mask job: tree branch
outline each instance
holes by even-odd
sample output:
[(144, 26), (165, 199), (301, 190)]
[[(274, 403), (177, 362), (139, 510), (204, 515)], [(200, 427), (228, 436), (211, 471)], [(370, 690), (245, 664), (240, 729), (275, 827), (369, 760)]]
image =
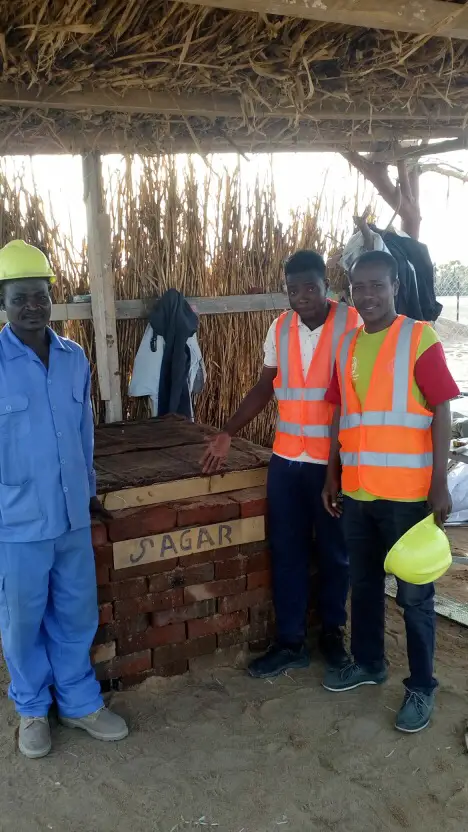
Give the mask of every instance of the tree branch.
[(427, 155), (433, 155), (467, 149), (468, 147), (468, 132), (456, 139), (450, 139), (432, 144), (424, 143), (420, 145), (409, 147), (403, 147), (397, 141), (391, 148), (381, 151), (378, 150), (369, 154), (366, 158), (372, 162), (391, 164), (395, 164), (400, 160), (416, 160)]
[(429, 163), (424, 163), (419, 166), (421, 174), (429, 172), (434, 172), (447, 177), (456, 179), (465, 183), (468, 183), (468, 173), (462, 171), (448, 164), (440, 162), (427, 162)]

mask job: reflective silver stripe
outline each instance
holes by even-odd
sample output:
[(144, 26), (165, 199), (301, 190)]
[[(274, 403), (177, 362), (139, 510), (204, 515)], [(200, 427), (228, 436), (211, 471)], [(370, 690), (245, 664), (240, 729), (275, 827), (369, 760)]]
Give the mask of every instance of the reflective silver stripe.
[(341, 460), (343, 466), (347, 466), (349, 467), (354, 466), (354, 467), (358, 466), (358, 453), (350, 452), (340, 452), (340, 456)]
[(275, 388), (275, 394), (279, 402), (280, 401), (319, 401), (324, 400), (326, 392), (326, 388)]
[(351, 414), (340, 417), (340, 430), (344, 430), (353, 428), (361, 426), (361, 413)]
[(290, 328), (294, 313), (291, 309), (286, 315), (282, 323), (281, 328), (279, 342), (279, 367), (281, 372), (282, 384), (283, 388), (285, 389), (289, 387), (289, 344)]
[(277, 431), (291, 435), (300, 437), (301, 436), (308, 438), (328, 438), (330, 435), (330, 426), (326, 425), (309, 425), (303, 426), (299, 424), (295, 423), (278, 420), (277, 425)]
[(411, 341), (413, 329), (415, 321), (409, 318), (405, 318), (400, 329), (397, 340), (394, 364), (393, 379), (392, 412), (408, 412), (408, 399), (409, 379), (410, 363)]
[(374, 467), (382, 467), (418, 469), (432, 466), (433, 461), (433, 457), (432, 453), (416, 454), (394, 453), (374, 452), (364, 451), (359, 454), (359, 464)]
[(361, 425), (369, 427), (373, 426), (384, 427), (382, 426), (403, 427), (425, 430), (429, 428), (433, 418), (417, 414), (405, 413), (395, 413), (391, 411), (368, 411), (363, 414), (351, 414), (344, 416), (340, 419), (340, 428), (343, 430), (358, 427)]
[(346, 387), (346, 367), (351, 343), (356, 333), (356, 328), (348, 332), (345, 337), (343, 342), (339, 360), (340, 360), (340, 369), (342, 382), (341, 399), (341, 414), (347, 414)]
[(386, 426), (405, 427), (425, 430), (429, 428), (432, 422), (432, 417), (403, 412), (385, 411), (366, 411), (362, 416), (361, 422), (363, 426)]
[(331, 353), (330, 379), (332, 378), (338, 345), (341, 337), (345, 331), (348, 317), (348, 306), (344, 303), (339, 303), (336, 309), (332, 338)]

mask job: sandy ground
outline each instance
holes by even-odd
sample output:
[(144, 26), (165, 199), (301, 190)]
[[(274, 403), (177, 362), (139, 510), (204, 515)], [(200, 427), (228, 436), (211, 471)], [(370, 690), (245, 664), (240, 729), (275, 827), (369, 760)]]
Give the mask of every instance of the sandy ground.
[(1, 679), (0, 718), (0, 830), (20, 832), (51, 830), (58, 832), (176, 832), (195, 829), (231, 832), (377, 832), (400, 830), (458, 832), (466, 827), (468, 804), (468, 759), (463, 746), (463, 729), (468, 710), (466, 686), (468, 631), (440, 620), (438, 670), (441, 681), (437, 712), (431, 729), (416, 736), (398, 735), (391, 726), (401, 697), (400, 680), (404, 672), (404, 646), (401, 617), (390, 601), (387, 648), (392, 667), (391, 681), (381, 689), (366, 688), (339, 696), (320, 689), (321, 668), (318, 664), (272, 683), (251, 680), (235, 668), (206, 669), (174, 680), (151, 680), (137, 690), (113, 695), (112, 706), (131, 721), (131, 737), (117, 745), (101, 745), (76, 732), (53, 726), (54, 751), (42, 761), (27, 761), (16, 751), (16, 718), (6, 696), (6, 676)]

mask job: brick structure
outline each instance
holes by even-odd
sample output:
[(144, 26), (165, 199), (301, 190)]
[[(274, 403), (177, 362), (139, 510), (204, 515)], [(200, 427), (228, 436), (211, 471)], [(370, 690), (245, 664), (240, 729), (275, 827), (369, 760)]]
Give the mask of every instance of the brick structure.
[[(173, 419), (101, 428), (97, 430), (96, 463), (99, 490), (114, 517), (107, 525), (93, 524), (93, 532), (100, 611), (99, 626), (92, 655), (99, 680), (119, 680), (122, 685), (136, 684), (152, 675), (167, 676), (186, 672), (199, 657), (239, 645), (262, 649), (272, 634), (273, 618), (268, 544), (265, 535), (266, 496), (265, 491), (267, 453), (241, 440), (235, 443), (231, 466), (223, 477), (202, 478), (198, 464), (207, 428)], [(123, 472), (139, 470), (133, 481), (124, 480), (124, 488), (115, 488), (118, 464)], [(166, 456), (172, 451), (177, 480), (162, 476), (168, 467)], [(149, 445), (156, 470), (150, 471)], [(192, 496), (177, 499), (177, 493), (186, 494), (188, 489)], [(143, 466), (138, 470), (138, 452)], [(113, 443), (117, 429), (119, 442)]]

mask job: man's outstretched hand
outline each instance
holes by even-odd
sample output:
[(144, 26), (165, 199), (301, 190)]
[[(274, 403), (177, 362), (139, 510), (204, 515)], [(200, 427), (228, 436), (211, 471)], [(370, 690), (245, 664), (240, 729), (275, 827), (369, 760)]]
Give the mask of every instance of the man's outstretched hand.
[(90, 514), (92, 519), (99, 520), (103, 522), (108, 521), (112, 519), (112, 515), (101, 503), (97, 496), (90, 498)]
[(203, 473), (208, 474), (218, 473), (224, 466), (230, 450), (232, 439), (230, 435), (226, 432), (223, 432), (211, 438), (208, 442), (207, 448), (200, 461)]

